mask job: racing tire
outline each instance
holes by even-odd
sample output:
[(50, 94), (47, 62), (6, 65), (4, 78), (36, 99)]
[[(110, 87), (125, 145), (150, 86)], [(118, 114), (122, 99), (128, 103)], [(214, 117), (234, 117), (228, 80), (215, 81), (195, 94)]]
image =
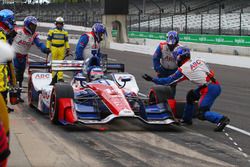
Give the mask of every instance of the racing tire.
[(156, 86), (151, 87), (149, 94), (149, 104), (157, 104), (162, 103), (167, 101), (167, 99), (173, 99), (174, 97), (171, 87), (169, 86), (156, 85)]
[(59, 123), (58, 121), (59, 105), (59, 99), (62, 98), (69, 98), (73, 99), (74, 98), (74, 94), (72, 86), (68, 84), (62, 83), (56, 83), (54, 86), (53, 90), (52, 90), (50, 106), (49, 115), (50, 119), (53, 124), (57, 124)]

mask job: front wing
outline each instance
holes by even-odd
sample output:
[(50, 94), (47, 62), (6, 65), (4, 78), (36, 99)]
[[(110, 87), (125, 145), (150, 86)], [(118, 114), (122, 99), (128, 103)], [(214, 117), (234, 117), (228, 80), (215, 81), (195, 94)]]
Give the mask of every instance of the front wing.
[[(83, 107), (82, 105), (82, 111), (77, 111), (78, 107), (76, 107), (76, 103), (72, 108), (72, 113), (69, 115), (76, 115), (77, 118), (75, 122), (71, 122), (66, 119), (59, 119), (59, 122), (63, 124), (63, 125), (76, 124), (94, 125), (95, 124), (106, 124), (111, 122), (116, 119), (126, 119), (128, 118), (137, 119), (143, 122), (144, 123), (152, 125), (166, 125), (171, 124), (176, 122), (171, 112), (167, 110), (165, 104), (162, 104), (152, 105), (148, 107), (143, 110), (135, 112), (129, 110), (123, 111), (118, 115), (113, 114), (112, 112), (104, 117), (98, 117), (98, 115), (101, 115), (100, 110), (91, 109), (91, 107)], [(61, 111), (67, 109), (63, 109), (59, 112), (66, 112), (62, 114), (59, 115), (67, 115), (66, 111)]]

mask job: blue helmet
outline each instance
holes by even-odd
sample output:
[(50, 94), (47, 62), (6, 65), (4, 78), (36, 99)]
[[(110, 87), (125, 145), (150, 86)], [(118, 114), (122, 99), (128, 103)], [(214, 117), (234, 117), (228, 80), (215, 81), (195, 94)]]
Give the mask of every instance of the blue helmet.
[(27, 31), (28, 32), (31, 34), (34, 34), (36, 30), (38, 20), (37, 22), (37, 19), (33, 16), (27, 16), (24, 20), (24, 27)]
[(92, 27), (92, 31), (93, 31), (98, 42), (102, 41), (105, 35), (106, 37), (107, 34), (106, 28), (103, 24), (99, 23), (95, 23)]
[(2, 22), (9, 30), (13, 30), (15, 25), (15, 19), (13, 11), (12, 11), (8, 9), (4, 9), (0, 11), (0, 22)]
[(170, 50), (171, 51), (173, 51), (176, 45), (178, 44), (179, 40), (179, 36), (177, 32), (175, 31), (169, 31), (167, 34), (167, 43)]
[(178, 47), (174, 49), (173, 54), (173, 56), (175, 60), (178, 67), (180, 67), (188, 58), (189, 60), (191, 56), (190, 52), (190, 49), (188, 47), (184, 46), (178, 46)]

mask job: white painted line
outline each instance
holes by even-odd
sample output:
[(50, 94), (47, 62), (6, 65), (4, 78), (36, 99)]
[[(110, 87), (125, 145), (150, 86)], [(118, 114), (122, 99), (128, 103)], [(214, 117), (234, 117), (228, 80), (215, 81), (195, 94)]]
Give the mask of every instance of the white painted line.
[(224, 134), (227, 136), (229, 136), (229, 134), (227, 133)]
[(46, 57), (48, 55), (44, 55), (45, 57), (39, 56), (35, 54), (29, 53), (29, 55), (34, 57), (39, 58), (45, 60), (46, 60)]
[(229, 140), (233, 141), (233, 138), (229, 137)]
[(239, 146), (238, 149), (238, 150), (242, 152), (242, 150)]
[(248, 155), (245, 153), (243, 153), (243, 156), (246, 158), (248, 158)]
[(227, 125), (226, 127), (230, 129), (234, 130), (238, 132), (246, 135), (250, 137), (250, 132), (248, 132), (239, 128), (235, 127), (231, 125)]
[(239, 145), (235, 142), (232, 143), (236, 146), (237, 146)]

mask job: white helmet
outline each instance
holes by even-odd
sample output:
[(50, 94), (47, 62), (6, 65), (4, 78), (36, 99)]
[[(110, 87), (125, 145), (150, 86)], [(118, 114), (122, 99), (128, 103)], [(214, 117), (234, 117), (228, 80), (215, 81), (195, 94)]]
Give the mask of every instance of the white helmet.
[(97, 67), (93, 66), (90, 71), (89, 74), (89, 80), (92, 81), (99, 79), (101, 79), (104, 75), (104, 74), (103, 70), (99, 67)]
[(64, 23), (64, 19), (61, 17), (57, 17), (55, 21), (55, 24), (60, 23), (64, 24), (62, 23)]

